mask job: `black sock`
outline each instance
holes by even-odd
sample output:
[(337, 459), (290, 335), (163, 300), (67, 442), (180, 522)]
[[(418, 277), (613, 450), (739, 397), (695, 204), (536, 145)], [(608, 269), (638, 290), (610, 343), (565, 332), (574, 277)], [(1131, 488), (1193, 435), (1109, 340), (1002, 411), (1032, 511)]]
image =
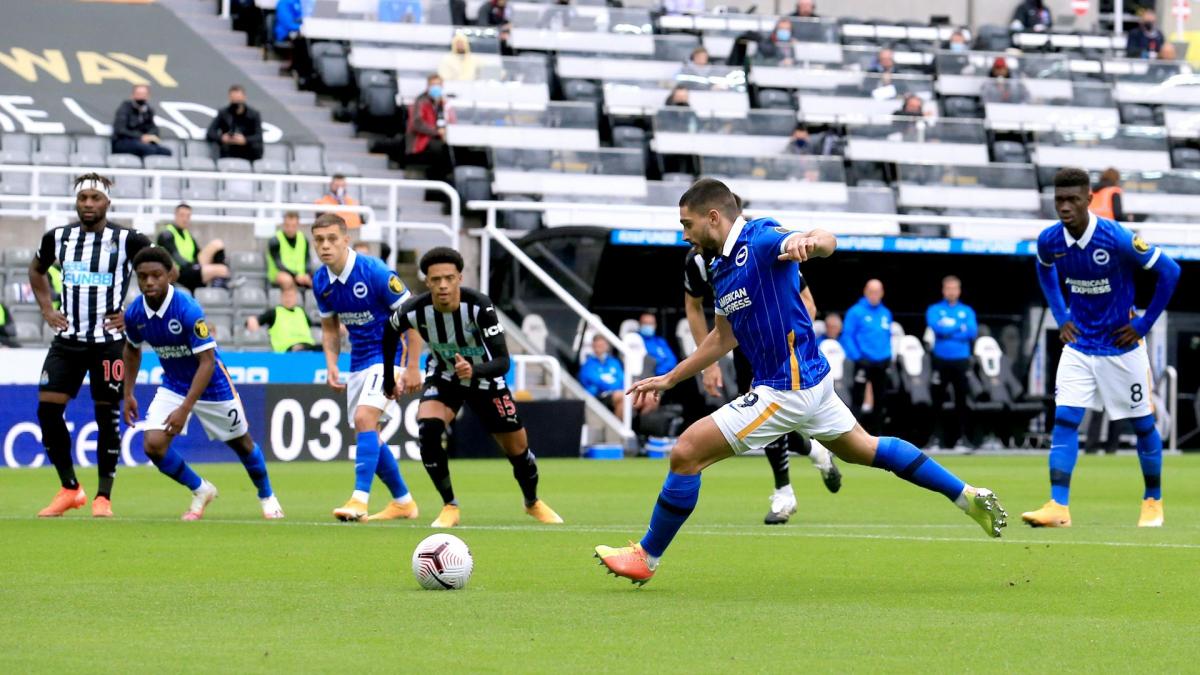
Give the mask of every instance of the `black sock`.
[(809, 456), (812, 447), (810, 439), (798, 432), (793, 431), (786, 436), (788, 451), (804, 456)]
[(119, 429), (119, 421), (120, 409), (117, 405), (95, 405), (95, 414), (98, 427), (97, 454), (98, 486), (96, 496), (110, 499), (116, 472), (119, 462), (121, 445)]
[(790, 484), (789, 462), (786, 437), (776, 440), (764, 448), (765, 454), (770, 464), (774, 476), (775, 488), (779, 489)]
[(456, 504), (454, 493), (450, 476), (447, 453), (443, 443), (443, 433), (445, 429), (444, 420), (433, 418), (418, 420), (420, 447), (424, 466), (431, 480), (441, 496), (445, 504)]
[(57, 471), (62, 487), (74, 490), (80, 486), (75, 475), (71, 451), (70, 437), (64, 417), (66, 405), (57, 403), (39, 402), (37, 411), (45, 452)]
[(513, 467), (513, 474), (522, 491), (526, 507), (532, 506), (537, 500), (538, 469), (535, 455), (527, 448), (521, 455), (509, 456), (508, 459)]

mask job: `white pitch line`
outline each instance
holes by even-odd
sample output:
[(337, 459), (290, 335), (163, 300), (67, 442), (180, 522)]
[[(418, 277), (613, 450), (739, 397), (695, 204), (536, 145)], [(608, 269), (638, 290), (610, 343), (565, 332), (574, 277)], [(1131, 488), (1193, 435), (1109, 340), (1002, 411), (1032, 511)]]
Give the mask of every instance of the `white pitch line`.
[[(1200, 550), (1200, 544), (1190, 543), (1076, 540), (1015, 539), (1008, 536), (995, 540), (981, 536), (969, 537), (953, 537), (843, 532), (816, 532), (799, 529), (747, 530), (734, 530), (735, 526), (716, 525), (684, 529), (681, 536), (715, 536), (853, 539), (942, 543), (959, 543), (1025, 545), (1057, 545)], [(479, 531), (593, 534), (624, 534), (630, 536), (644, 526), (575, 526), (515, 525), (466, 525), (453, 528), (458, 531)], [(233, 519), (214, 519), (202, 521), (209, 524), (308, 527), (336, 527), (355, 528), (363, 526), (339, 522), (243, 520)], [(123, 517), (110, 522), (161, 523), (179, 523), (177, 518)], [(881, 527), (879, 523), (864, 524), (822, 525), (823, 528), (853, 529), (860, 527)], [(38, 520), (32, 516), (0, 516), (0, 521), (29, 521)], [(971, 526), (922, 525), (891, 525), (899, 530), (908, 527), (957, 527), (967, 528)], [(96, 522), (85, 519), (68, 519), (69, 522)], [(377, 526), (371, 529), (385, 529)], [(405, 528), (414, 531), (418, 528)]]

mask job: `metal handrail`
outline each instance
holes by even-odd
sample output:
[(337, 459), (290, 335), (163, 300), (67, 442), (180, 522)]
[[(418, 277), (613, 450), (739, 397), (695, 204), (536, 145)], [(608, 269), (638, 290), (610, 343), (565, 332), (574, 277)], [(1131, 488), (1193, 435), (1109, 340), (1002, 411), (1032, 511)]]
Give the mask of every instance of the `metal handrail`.
[(561, 398), (562, 392), (562, 378), (561, 363), (555, 358), (549, 355), (531, 354), (516, 354), (511, 357), (515, 365), (514, 382), (516, 390), (528, 390), (528, 366), (539, 366), (550, 372), (550, 388), (555, 398)]

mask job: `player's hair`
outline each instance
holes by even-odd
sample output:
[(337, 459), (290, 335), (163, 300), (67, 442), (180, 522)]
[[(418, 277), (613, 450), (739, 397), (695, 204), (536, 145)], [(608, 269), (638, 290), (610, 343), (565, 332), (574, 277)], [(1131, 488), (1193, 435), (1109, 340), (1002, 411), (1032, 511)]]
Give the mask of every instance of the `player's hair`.
[(245, 93), (245, 89), (242, 85), (238, 84), (233, 84), (228, 88), (229, 93), (236, 92), (234, 91)]
[(1112, 167), (1110, 167), (1102, 172), (1100, 176), (1099, 183), (1101, 186), (1108, 187), (1113, 187), (1119, 185), (1120, 181), (1120, 174), (1118, 170)]
[(174, 262), (172, 257), (164, 248), (156, 246), (148, 246), (141, 249), (135, 256), (132, 263), (134, 269), (144, 263), (156, 263), (162, 265), (169, 273), (174, 267)]
[(340, 173), (336, 173), (331, 176), (331, 181), (338, 180), (345, 180), (346, 176)]
[(459, 252), (449, 247), (435, 247), (426, 252), (421, 258), (419, 262), (419, 268), (422, 274), (426, 275), (430, 267), (437, 264), (449, 263), (455, 265), (458, 272), (462, 272), (464, 265), (464, 260)]
[(943, 278), (942, 283), (943, 285), (950, 282), (955, 282), (961, 285), (961, 281), (958, 276), (952, 275), (948, 275)]
[(1053, 183), (1055, 188), (1062, 188), (1081, 187), (1090, 189), (1091, 182), (1088, 173), (1083, 169), (1071, 167), (1061, 169), (1055, 174)]
[(299, 219), (300, 215), (298, 211), (290, 210), (292, 211), (287, 211), (283, 214), (284, 220), (292, 218)]
[(74, 180), (73, 184), (75, 191), (79, 191), (81, 185), (94, 181), (105, 187), (105, 190), (111, 190), (113, 184), (113, 180), (94, 172), (78, 175)]
[(336, 226), (343, 234), (347, 232), (347, 226), (345, 220), (340, 216), (335, 213), (322, 213), (316, 218), (311, 227), (313, 232), (320, 228)]
[(192, 212), (192, 208), (188, 203), (182, 202), (176, 206), (174, 210), (177, 211), (180, 209), (185, 209)]
[(697, 214), (702, 214), (714, 209), (730, 220), (737, 218), (741, 211), (740, 202), (731, 190), (721, 181), (711, 178), (702, 178), (697, 181), (680, 197), (679, 206)]
[(433, 82), (436, 80), (441, 81), (442, 79), (441, 75), (435, 72), (428, 75), (427, 78), (427, 85)]

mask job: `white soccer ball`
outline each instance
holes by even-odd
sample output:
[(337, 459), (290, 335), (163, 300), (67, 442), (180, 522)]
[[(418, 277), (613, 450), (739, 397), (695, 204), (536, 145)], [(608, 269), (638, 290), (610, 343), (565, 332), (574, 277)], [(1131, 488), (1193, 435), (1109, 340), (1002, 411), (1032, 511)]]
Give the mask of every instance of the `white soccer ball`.
[(473, 569), (473, 558), (467, 544), (456, 536), (443, 533), (439, 533), (427, 537), (418, 544), (412, 556), (412, 567), (415, 578), (422, 587), (428, 590), (455, 590), (464, 588), (470, 579)]

